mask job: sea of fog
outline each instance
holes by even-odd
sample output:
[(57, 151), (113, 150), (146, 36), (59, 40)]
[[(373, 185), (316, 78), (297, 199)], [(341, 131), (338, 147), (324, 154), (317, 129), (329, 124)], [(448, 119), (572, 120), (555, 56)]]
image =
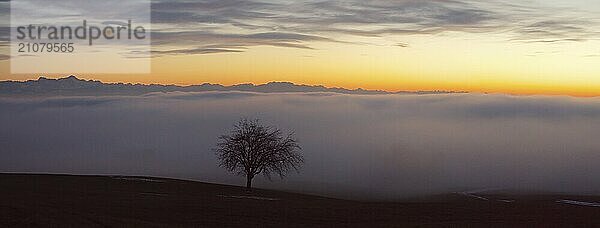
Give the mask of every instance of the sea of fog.
[(275, 179), (271, 182), (259, 177), (254, 184), (259, 187), (306, 192), (346, 198), (365, 197), (384, 199), (479, 189), (502, 189), (584, 193), (600, 193), (600, 98), (585, 98), (467, 94), (417, 95), (351, 95), (320, 93), (297, 93), (267, 94), (236, 92), (207, 92), (203, 93), (155, 93), (142, 96), (109, 97), (5, 98), (0, 98), (0, 172), (144, 175), (181, 178), (210, 182), (243, 185), (245, 179), (229, 174), (218, 166), (212, 149), (218, 136), (225, 133), (242, 117), (256, 118), (287, 131), (294, 131), (303, 149), (305, 163), (300, 173), (293, 173), (285, 180)]

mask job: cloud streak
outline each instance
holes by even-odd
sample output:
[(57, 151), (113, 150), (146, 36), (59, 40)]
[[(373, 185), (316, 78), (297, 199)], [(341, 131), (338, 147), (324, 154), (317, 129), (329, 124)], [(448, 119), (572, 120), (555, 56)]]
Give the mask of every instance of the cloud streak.
[[(223, 37), (254, 37), (270, 33), (284, 33), (310, 37), (322, 37), (322, 39), (297, 39), (281, 41), (270, 37), (255, 39), (238, 39), (235, 45), (245, 47), (259, 45), (300, 48), (309, 48), (314, 41), (331, 42), (352, 40), (348, 36), (367, 37), (376, 37), (418, 35), (434, 35), (450, 31), (473, 33), (506, 33), (512, 36), (509, 42), (544, 42), (548, 43), (561, 42), (580, 42), (597, 37), (598, 18), (593, 14), (577, 8), (561, 9), (551, 4), (542, 5), (529, 1), (489, 1), (481, 2), (466, 0), (445, 1), (441, 0), (426, 1), (408, 0), (390, 1), (386, 0), (368, 1), (349, 0), (339, 1), (316, 1), (312, 0), (271, 2), (227, 0), (215, 1), (159, 1), (153, 6), (154, 22), (170, 28), (177, 27), (176, 31), (165, 31), (160, 42), (164, 44), (172, 44), (181, 39), (189, 40), (189, 36), (184, 35), (181, 30), (210, 31), (209, 33), (191, 35), (198, 37), (195, 46), (201, 45), (203, 40), (208, 40), (207, 45), (225, 45), (232, 42)], [(568, 13), (560, 13), (570, 11), (578, 17)]]

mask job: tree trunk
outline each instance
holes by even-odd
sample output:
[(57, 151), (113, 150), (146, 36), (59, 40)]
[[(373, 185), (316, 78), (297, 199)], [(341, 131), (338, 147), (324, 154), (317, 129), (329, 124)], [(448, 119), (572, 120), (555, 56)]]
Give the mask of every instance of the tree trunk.
[(246, 186), (247, 190), (251, 190), (252, 189), (251, 184), (252, 186), (252, 178), (254, 178), (249, 175), (247, 175), (247, 181)]

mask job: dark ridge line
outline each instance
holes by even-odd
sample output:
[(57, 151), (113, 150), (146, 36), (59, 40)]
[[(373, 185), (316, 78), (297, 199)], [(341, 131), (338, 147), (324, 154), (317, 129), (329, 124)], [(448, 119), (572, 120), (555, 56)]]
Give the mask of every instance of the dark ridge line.
[(228, 86), (217, 84), (207, 83), (196, 85), (180, 86), (171, 84), (171, 85), (131, 83), (107, 83), (97, 80), (84, 80), (72, 75), (67, 77), (55, 79), (51, 79), (44, 77), (40, 77), (36, 80), (18, 81), (0, 81), (0, 94), (17, 96), (55, 95), (73, 96), (82, 95), (141, 95), (154, 92), (196, 92), (219, 91), (235, 91), (269, 93), (300, 92), (326, 92), (344, 94), (371, 95), (392, 94), (437, 94), (468, 93), (463, 91), (444, 91), (440, 90), (430, 91), (404, 91), (392, 92), (381, 90), (367, 90), (360, 88), (354, 90), (338, 87), (326, 87), (322, 85), (312, 85), (296, 84), (289, 82), (282, 82), (276, 81), (257, 85), (250, 83), (239, 84)]

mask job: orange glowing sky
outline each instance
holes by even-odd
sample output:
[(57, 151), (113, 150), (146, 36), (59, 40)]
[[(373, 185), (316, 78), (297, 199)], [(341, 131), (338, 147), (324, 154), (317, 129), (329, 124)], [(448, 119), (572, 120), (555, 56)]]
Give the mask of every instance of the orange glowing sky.
[[(180, 1), (158, 2), (153, 10), (153, 26), (154, 55), (151, 74), (76, 74), (81, 78), (101, 80), (107, 82), (130, 82), (189, 85), (208, 82), (229, 85), (249, 82), (257, 84), (272, 81), (287, 81), (299, 84), (316, 84), (334, 87), (377, 89), (392, 91), (409, 90), (445, 90), (501, 93), (588, 96), (600, 96), (600, 15), (600, 5), (593, 1), (581, 0), (522, 1), (496, 0), (483, 3), (469, 0), (453, 1), (379, 0), (366, 3), (358, 0), (336, 1), (302, 1), (279, 3), (258, 0), (236, 5), (234, 0), (227, 0), (230, 4), (185, 5)], [(41, 75), (10, 73), (10, 59), (0, 61), (0, 80), (18, 80), (35, 79)], [(194, 21), (199, 17), (179, 18), (176, 24), (165, 12), (193, 12), (211, 18), (207, 21)], [(63, 74), (46, 76), (59, 77), (70, 73)], [(246, 12), (238, 15), (231, 12)], [(195, 11), (193, 7), (203, 7)], [(6, 45), (0, 47), (5, 51)]]

